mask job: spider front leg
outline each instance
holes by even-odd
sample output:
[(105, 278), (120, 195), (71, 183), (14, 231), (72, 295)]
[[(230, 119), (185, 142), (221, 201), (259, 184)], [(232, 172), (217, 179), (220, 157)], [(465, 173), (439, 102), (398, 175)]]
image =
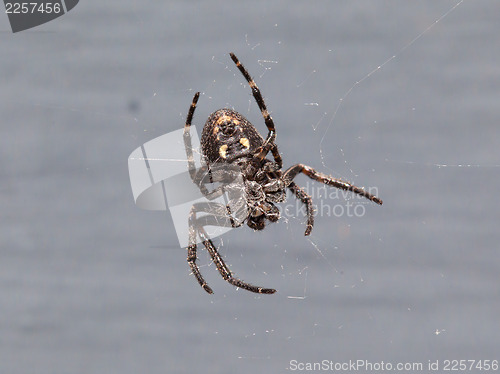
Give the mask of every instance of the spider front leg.
[(192, 148), (190, 132), (191, 123), (193, 118), (197, 103), (199, 98), (200, 92), (196, 92), (194, 96), (186, 119), (183, 136), (187, 159), (188, 159), (188, 168), (192, 179), (194, 179), (196, 172), (196, 168), (193, 156), (193, 152)]
[[(206, 232), (203, 226), (207, 224), (206, 219), (203, 224), (196, 218), (196, 213), (201, 211), (206, 212), (208, 206), (209, 213), (213, 213), (213, 205), (223, 206), (222, 204), (212, 203), (197, 203), (192, 206), (189, 218), (189, 238), (188, 255), (187, 260), (190, 267), (198, 282), (207, 293), (212, 294), (213, 290), (208, 285), (201, 274), (198, 265), (196, 264), (197, 256), (196, 234), (198, 234), (204, 245), (211, 257), (223, 279), (234, 286), (256, 293), (265, 294), (274, 294), (276, 290), (252, 285), (234, 277)], [(221, 226), (225, 226), (229, 225), (233, 227), (240, 226), (236, 224), (230, 216), (226, 221), (223, 221)], [(230, 213), (229, 207), (226, 207), (228, 215)], [(216, 221), (220, 224), (222, 221)]]
[[(224, 191), (224, 184), (229, 183), (238, 177), (241, 173), (240, 169), (235, 167), (227, 166), (224, 164), (214, 166), (205, 165), (197, 169), (194, 161), (193, 150), (190, 132), (191, 124), (200, 94), (198, 91), (194, 96), (187, 115), (183, 135), (184, 143), (188, 165), (188, 170), (192, 181), (199, 188), (201, 193), (209, 200), (212, 200), (223, 195)], [(222, 185), (211, 191), (207, 190), (206, 183), (222, 182)]]
[(260, 90), (253, 79), (234, 53), (230, 53), (231, 58), (247, 81), (252, 91), (252, 93), (261, 111), (266, 125), (268, 129), (268, 136), (260, 150), (256, 156), (259, 160), (263, 160), (269, 151), (271, 151), (275, 160), (281, 170), (282, 166), (282, 158), (275, 143), (276, 135), (275, 125), (268, 111)]
[(194, 96), (187, 115), (183, 135), (184, 143), (188, 164), (188, 169), (190, 176), (192, 180), (198, 187), (203, 195), (205, 196), (209, 195), (209, 192), (204, 184), (195, 183), (197, 179), (199, 175), (204, 172), (206, 173), (207, 167), (203, 167), (197, 170), (194, 160), (193, 153), (190, 131), (192, 121), (196, 107), (200, 94), (200, 92), (196, 92)]
[(318, 172), (312, 168), (306, 165), (300, 164), (296, 164), (285, 171), (283, 178), (285, 185), (289, 186), (294, 178), (300, 173), (307, 175), (308, 177), (312, 179), (330, 186), (349, 191), (364, 197), (380, 205), (383, 203), (381, 199), (359, 187), (355, 186), (348, 182), (343, 181), (340, 179), (334, 178), (325, 174)]

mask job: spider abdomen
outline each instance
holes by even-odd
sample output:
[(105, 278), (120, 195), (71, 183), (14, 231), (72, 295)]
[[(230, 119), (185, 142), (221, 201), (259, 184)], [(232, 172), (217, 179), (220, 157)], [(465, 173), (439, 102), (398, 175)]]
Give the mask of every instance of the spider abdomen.
[(236, 111), (229, 109), (220, 109), (210, 115), (205, 124), (202, 133), (201, 142), (202, 152), (208, 163), (214, 163), (218, 162), (225, 163), (230, 163), (236, 159), (244, 157), (252, 157), (258, 149), (263, 144), (264, 140), (255, 127), (244, 117)]

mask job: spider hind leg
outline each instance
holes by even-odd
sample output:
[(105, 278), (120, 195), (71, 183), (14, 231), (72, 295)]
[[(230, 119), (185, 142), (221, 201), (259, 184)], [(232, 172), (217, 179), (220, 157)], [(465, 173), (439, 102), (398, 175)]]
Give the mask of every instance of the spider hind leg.
[[(272, 294), (276, 292), (275, 289), (259, 287), (245, 282), (233, 276), (233, 275), (227, 266), (203, 227), (204, 223), (208, 222), (204, 216), (197, 219), (196, 212), (205, 212), (206, 204), (197, 203), (192, 206), (189, 221), (189, 238), (188, 255), (187, 260), (193, 274), (200, 285), (207, 293), (212, 294), (213, 292), (204, 279), (196, 263), (197, 255), (196, 235), (198, 235), (209, 253), (219, 272), (223, 279), (234, 286), (256, 293), (263, 294)], [(231, 218), (227, 218), (227, 222), (224, 225), (228, 224), (236, 228)]]

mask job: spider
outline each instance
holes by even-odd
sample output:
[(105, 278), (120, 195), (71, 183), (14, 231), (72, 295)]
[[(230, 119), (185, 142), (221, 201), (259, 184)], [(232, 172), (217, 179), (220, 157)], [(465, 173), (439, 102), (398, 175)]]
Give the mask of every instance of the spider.
[[(306, 206), (307, 216), (305, 235), (310, 235), (314, 222), (314, 208), (311, 197), (293, 181), (300, 172), (314, 180), (339, 189), (351, 191), (382, 206), (382, 200), (361, 188), (355, 186), (348, 182), (323, 174), (304, 164), (296, 164), (282, 171), (282, 159), (275, 142), (276, 130), (261, 93), (255, 82), (233, 52), (229, 54), (231, 58), (250, 86), (254, 98), (262, 114), (268, 133), (264, 140), (255, 127), (242, 115), (231, 109), (220, 109), (211, 114), (203, 127), (201, 141), (201, 152), (205, 165), (197, 170), (195, 166), (191, 145), (190, 128), (200, 93), (195, 94), (188, 112), (184, 129), (184, 140), (188, 162), (188, 169), (192, 180), (204, 195), (210, 200), (235, 186), (234, 180), (240, 176), (239, 196), (226, 206), (216, 202), (194, 203), (189, 216), (189, 244), (187, 250), (187, 261), (193, 274), (203, 289), (210, 294), (214, 293), (204, 279), (196, 262), (197, 258), (196, 234), (198, 235), (211, 257), (223, 279), (236, 287), (260, 294), (274, 294), (276, 289), (259, 287), (245, 282), (235, 277), (227, 266), (203, 227), (210, 224), (210, 218), (222, 226), (238, 227), (245, 223), (254, 230), (263, 230), (268, 222), (276, 222), (280, 217), (280, 213), (275, 203), (285, 202), (287, 188)], [(221, 186), (209, 192), (205, 184), (216, 181), (223, 182)], [(209, 216), (197, 217), (198, 212), (209, 213)], [(271, 152), (272, 160), (267, 156)], [(235, 216), (235, 209), (240, 211)]]

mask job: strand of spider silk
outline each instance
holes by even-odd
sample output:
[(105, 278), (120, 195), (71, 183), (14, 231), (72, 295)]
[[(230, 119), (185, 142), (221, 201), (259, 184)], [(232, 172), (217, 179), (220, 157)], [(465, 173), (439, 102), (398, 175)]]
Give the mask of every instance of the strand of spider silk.
[(456, 4), (443, 14), (439, 17), (430, 25), (424, 30), (420, 33), (408, 43), (401, 48), (398, 52), (387, 59), (380, 65), (378, 66), (352, 85), (340, 99), (329, 122), (327, 127), (324, 132), (323, 136), (321, 138), (319, 147), (321, 160), (322, 163), (325, 168), (328, 168), (325, 162), (323, 151), (323, 143), (327, 133), (334, 121), (341, 106), (343, 102), (358, 85), (369, 78), (378, 71), (401, 54), (416, 42), (424, 35), (428, 32), (437, 24), (445, 18), (466, 0), (459, 0)]
[(424, 166), (430, 167), (445, 168), (445, 167), (452, 168), (500, 168), (500, 164), (451, 164), (429, 163), (423, 163), (415, 161), (394, 160), (386, 158), (385, 161), (388, 162), (406, 164)]

